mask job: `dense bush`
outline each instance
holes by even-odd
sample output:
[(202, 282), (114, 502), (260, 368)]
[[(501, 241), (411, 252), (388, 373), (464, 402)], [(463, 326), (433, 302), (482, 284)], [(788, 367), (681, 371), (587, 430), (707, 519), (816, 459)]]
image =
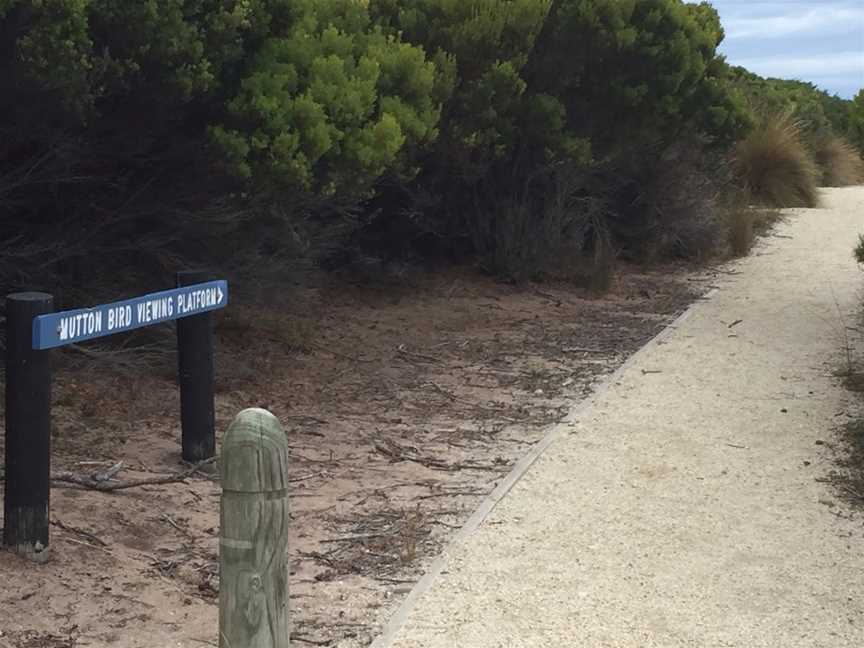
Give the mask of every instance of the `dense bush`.
[[(560, 221), (561, 201), (551, 200), (538, 178), (556, 178), (559, 166), (581, 168), (578, 185), (572, 191), (592, 200), (566, 201), (566, 222), (590, 221), (588, 205), (605, 204), (618, 179), (592, 170), (627, 165), (629, 187), (651, 175), (654, 156), (688, 133), (697, 135), (700, 151), (730, 143), (748, 127), (749, 119), (742, 100), (728, 79), (728, 67), (716, 51), (724, 35), (717, 14), (708, 4), (689, 5), (677, 0), (524, 0), (418, 1), (372, 0), (371, 10), (386, 26), (444, 62), (449, 80), (452, 63), (453, 91), (445, 100), (439, 140), (412, 190), (415, 195), (440, 197), (432, 209), (438, 220), (416, 222), (451, 237), (469, 234), (477, 253), (501, 269), (500, 259), (518, 259), (516, 240), (525, 240), (524, 258), (562, 258), (562, 247), (549, 224)], [(641, 214), (627, 208), (631, 227), (658, 222), (655, 207), (646, 203)], [(684, 219), (668, 237), (683, 241)], [(398, 218), (391, 203), (382, 218)], [(679, 195), (669, 200), (680, 202), (683, 189), (667, 187)], [(597, 177), (605, 176), (612, 184), (601, 187)], [(640, 158), (646, 161), (643, 170), (633, 169)], [(528, 275), (537, 264), (524, 261)], [(507, 261), (509, 275), (517, 261)], [(524, 234), (534, 228), (536, 237)]]
[[(327, 260), (338, 264), (362, 248), (364, 254), (453, 253), (472, 255), (492, 271), (513, 278), (606, 276), (615, 255), (703, 257), (723, 235), (717, 195), (729, 189), (723, 162), (734, 147), (737, 173), (761, 201), (810, 205), (812, 163), (792, 142), (802, 140), (821, 164), (825, 182), (846, 181), (855, 164), (835, 138), (845, 135), (864, 151), (864, 92), (852, 103), (830, 96), (807, 83), (767, 80), (727, 64), (717, 52), (724, 30), (711, 4), (666, 0), (154, 0), (139, 3), (110, 0), (0, 0), (0, 275), (8, 287), (84, 283), (95, 277), (119, 277), (111, 268), (127, 267), (123, 281), (163, 282), (179, 264), (213, 262), (262, 269)], [(794, 134), (784, 125), (758, 129), (736, 145), (753, 125), (779, 110), (801, 125)]]
[[(84, 281), (100, 273), (93, 256), (110, 265), (120, 262), (155, 278), (181, 263), (215, 256), (225, 266), (246, 243), (255, 256), (283, 249), (264, 240), (276, 231), (295, 239), (302, 228), (319, 232), (328, 212), (353, 208), (385, 173), (407, 178), (416, 172), (415, 155), (436, 138), (440, 107), (437, 69), (422, 51), (375, 26), (363, 4), (348, 0), (321, 3), (313, 0), (161, 0), (121, 3), (110, 0), (29, 2), (2, 0), (0, 12), (0, 238), (16, 241), (16, 255), (6, 254), (0, 272), (8, 284), (42, 285), (60, 271), (70, 280)], [(285, 243), (291, 249), (315, 247), (315, 239), (296, 245)]]

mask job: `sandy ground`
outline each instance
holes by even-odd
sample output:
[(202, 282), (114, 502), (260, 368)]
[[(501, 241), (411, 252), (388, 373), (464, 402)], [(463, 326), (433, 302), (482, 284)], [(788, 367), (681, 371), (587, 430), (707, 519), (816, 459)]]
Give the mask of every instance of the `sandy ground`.
[(446, 551), (439, 576), (427, 591), (416, 591), (375, 647), (410, 648), (624, 647), (855, 648), (864, 645), (864, 526), (860, 517), (847, 511), (824, 478), (834, 462), (830, 452), (838, 427), (855, 408), (835, 374), (845, 363), (845, 346), (861, 308), (864, 277), (851, 258), (851, 249), (864, 227), (864, 188), (825, 191), (826, 209), (791, 211), (787, 222), (750, 257), (734, 265), (708, 300), (699, 303), (666, 335), (641, 350), (609, 384), (557, 427), (553, 443), (478, 528)]
[[(242, 407), (269, 407), (286, 424), (291, 454), (290, 584), (293, 646), (367, 646), (427, 567), (487, 495), (523, 456), (597, 384), (701, 294), (711, 280), (670, 266), (649, 271), (624, 267), (610, 294), (599, 300), (566, 286), (548, 285), (515, 288), (468, 271), (405, 277), (385, 283), (356, 279), (356, 284), (325, 286), (286, 313), (237, 298), (217, 322), (217, 426), (220, 433)], [(135, 648), (215, 646), (217, 632), (219, 483), (213, 475), (198, 474), (179, 482), (105, 493), (60, 486), (52, 489), (52, 562), (38, 567), (0, 550), (0, 648)], [(155, 354), (146, 364), (115, 346), (103, 355), (58, 354), (54, 396), (53, 469), (87, 476), (123, 461), (119, 480), (160, 477), (180, 470), (177, 390), (171, 358)], [(146, 344), (171, 348), (171, 329), (143, 329)]]

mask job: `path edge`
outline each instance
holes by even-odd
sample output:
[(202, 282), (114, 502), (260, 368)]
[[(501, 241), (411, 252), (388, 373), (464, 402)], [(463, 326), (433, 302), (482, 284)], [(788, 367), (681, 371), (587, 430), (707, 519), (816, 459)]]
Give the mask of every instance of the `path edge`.
[(430, 589), (445, 567), (451, 549), (475, 532), (488, 517), (497, 505), (527, 473), (530, 468), (563, 433), (569, 420), (585, 411), (627, 371), (643, 355), (660, 344), (677, 330), (680, 325), (687, 320), (701, 303), (712, 298), (721, 289), (713, 287), (704, 294), (699, 296), (668, 324), (629, 357), (614, 371), (602, 379), (592, 393), (574, 406), (563, 420), (553, 424), (543, 437), (514, 466), (511, 470), (484, 500), (452, 537), (445, 548), (431, 563), (384, 626), (382, 631), (368, 648), (391, 648), (399, 632), (406, 623), (421, 596)]

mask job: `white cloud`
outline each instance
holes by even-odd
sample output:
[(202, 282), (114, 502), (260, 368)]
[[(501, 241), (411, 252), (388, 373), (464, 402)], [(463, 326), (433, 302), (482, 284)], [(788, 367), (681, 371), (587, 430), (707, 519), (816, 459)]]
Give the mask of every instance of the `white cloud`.
[(731, 16), (723, 21), (727, 39), (780, 38), (799, 34), (830, 33), (835, 34), (842, 33), (846, 34), (858, 32), (864, 34), (864, 7), (833, 7), (807, 8), (799, 5), (785, 7), (777, 6), (778, 15), (746, 16)]
[(800, 79), (813, 82), (827, 90), (848, 98), (864, 85), (864, 0), (710, 0), (719, 12), (727, 36), (720, 48), (732, 65), (741, 65), (763, 76)]

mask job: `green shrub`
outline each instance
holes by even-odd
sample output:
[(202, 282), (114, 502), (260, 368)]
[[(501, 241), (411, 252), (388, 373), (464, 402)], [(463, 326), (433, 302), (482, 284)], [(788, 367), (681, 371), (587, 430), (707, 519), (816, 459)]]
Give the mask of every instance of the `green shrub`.
[(371, 18), (363, 4), (349, 0), (324, 3), (306, 2), (306, 10), (283, 32), (271, 33), (251, 55), (235, 95), (228, 100), (228, 123), (211, 128), (213, 139), (230, 161), (230, 167), (240, 178), (251, 179), (258, 185), (298, 189), (325, 196), (345, 194), (362, 197), (384, 173), (411, 174), (414, 160), (404, 152), (420, 149), (436, 139), (441, 106), (435, 101), (436, 69), (420, 48), (408, 45), (371, 24)]
[(573, 135), (588, 139), (595, 154), (633, 150), (638, 146), (671, 140), (688, 127), (717, 141), (732, 141), (747, 127), (748, 119), (742, 103), (725, 79), (729, 68), (716, 51), (724, 36), (717, 12), (707, 4), (693, 5), (677, 0), (562, 0), (556, 2), (535, 50), (530, 68), (529, 87), (556, 98), (565, 108), (567, 128)]
[[(427, 160), (429, 176), (446, 176), (445, 183), (462, 182), (473, 183), (485, 177), (495, 162), (510, 158), (520, 142), (525, 106), (528, 101), (525, 69), (544, 23), (552, 0), (369, 0), (370, 13), (392, 34), (396, 34), (427, 52), (436, 63), (439, 76), (436, 95), (444, 101), (441, 135), (433, 159)], [(554, 126), (554, 122), (539, 120), (531, 124), (534, 133)]]
[(801, 139), (801, 127), (788, 116), (782, 115), (767, 119), (736, 145), (734, 153), (734, 165), (737, 176), (743, 187), (758, 204), (780, 208), (791, 207), (814, 207), (818, 205), (817, 170), (809, 152)]

